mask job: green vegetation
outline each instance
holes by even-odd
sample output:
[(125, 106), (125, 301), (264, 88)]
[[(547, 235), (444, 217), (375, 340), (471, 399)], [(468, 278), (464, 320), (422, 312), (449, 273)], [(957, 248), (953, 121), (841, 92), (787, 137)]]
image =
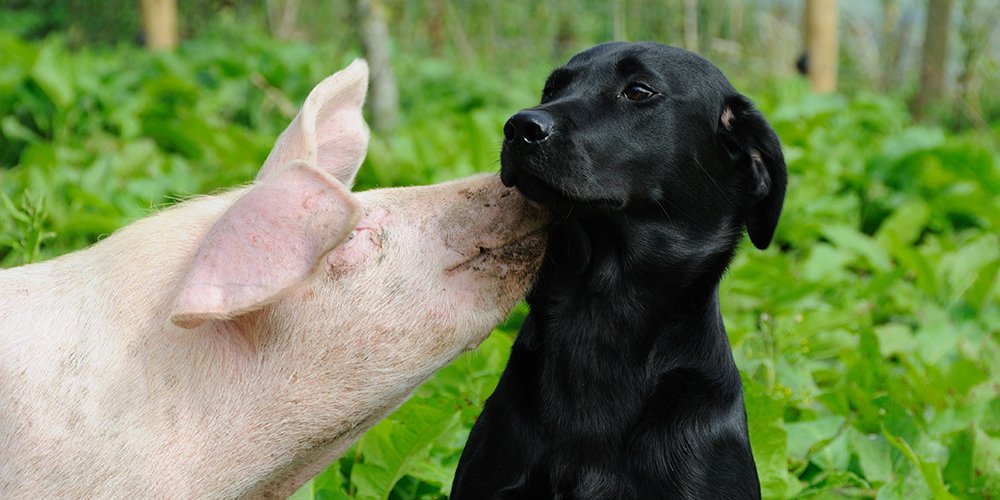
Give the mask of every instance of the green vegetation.
[[(775, 243), (769, 250), (742, 249), (721, 289), (723, 308), (738, 364), (743, 372), (753, 445), (766, 498), (983, 498), (1000, 496), (1000, 144), (998, 129), (959, 133), (913, 124), (901, 99), (865, 94), (820, 97), (810, 94), (801, 81), (785, 79), (775, 85), (743, 86), (772, 122), (784, 143), (790, 174), (788, 198)], [(0, 265), (12, 266), (56, 256), (85, 246), (154, 209), (186, 197), (249, 181), (310, 87), (353, 57), (345, 48), (279, 42), (224, 26), (188, 42), (174, 54), (152, 54), (127, 46), (70, 50), (58, 35), (29, 43), (15, 34), (0, 33)], [(432, 182), (497, 169), (502, 123), (511, 113), (534, 102), (552, 60), (546, 57), (505, 67), (500, 57), (489, 69), (403, 53), (396, 62), (405, 120), (392, 137), (375, 136), (356, 188)], [(463, 356), (420, 388), (410, 402), (366, 434), (342, 459), (299, 491), (295, 498), (440, 498), (446, 491), (470, 426), (495, 384), (525, 310), (520, 306), (477, 351)]]

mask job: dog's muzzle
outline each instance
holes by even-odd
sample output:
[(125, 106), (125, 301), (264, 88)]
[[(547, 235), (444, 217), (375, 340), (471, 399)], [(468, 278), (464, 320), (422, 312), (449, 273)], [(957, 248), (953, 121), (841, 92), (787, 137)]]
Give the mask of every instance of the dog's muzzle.
[(544, 111), (534, 110), (524, 110), (514, 115), (508, 120), (504, 126), (504, 131), (505, 141), (509, 142), (520, 141), (531, 144), (536, 144), (545, 141), (552, 133), (554, 128), (555, 122), (552, 116)]
[(549, 113), (535, 109), (527, 109), (517, 113), (507, 120), (503, 128), (504, 136), (501, 177), (504, 184), (509, 187), (517, 186), (524, 160), (538, 152), (540, 145), (552, 136), (555, 126), (555, 120)]

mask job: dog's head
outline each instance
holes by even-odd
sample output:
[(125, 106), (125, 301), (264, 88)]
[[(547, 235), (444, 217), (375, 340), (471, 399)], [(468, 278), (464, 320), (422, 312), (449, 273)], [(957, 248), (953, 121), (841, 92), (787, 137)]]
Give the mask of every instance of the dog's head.
[(655, 43), (613, 43), (599, 45), (574, 56), (566, 65), (553, 71), (545, 84), (540, 105), (516, 113), (504, 126), (505, 139), (502, 152), (502, 180), (509, 186), (516, 186), (524, 195), (558, 211), (575, 213), (616, 212), (661, 216), (695, 230), (733, 221), (745, 226), (754, 245), (762, 249), (770, 244), (782, 206), (786, 181), (785, 165), (778, 137), (749, 100), (737, 92), (715, 65), (688, 51)]

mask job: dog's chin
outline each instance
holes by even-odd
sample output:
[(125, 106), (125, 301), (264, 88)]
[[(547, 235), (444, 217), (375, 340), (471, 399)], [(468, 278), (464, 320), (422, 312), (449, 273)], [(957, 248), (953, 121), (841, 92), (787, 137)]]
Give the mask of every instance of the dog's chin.
[(568, 195), (564, 190), (547, 183), (536, 176), (522, 171), (517, 174), (516, 178), (509, 179), (511, 185), (517, 189), (525, 197), (545, 207), (556, 214), (567, 215), (572, 212), (581, 212), (585, 213), (598, 212), (611, 212), (623, 210), (627, 205), (626, 201), (608, 198), (591, 198)]
[(572, 200), (560, 191), (554, 188), (535, 176), (529, 174), (521, 173), (514, 182), (514, 185), (521, 194), (530, 200), (548, 207), (571, 204)]

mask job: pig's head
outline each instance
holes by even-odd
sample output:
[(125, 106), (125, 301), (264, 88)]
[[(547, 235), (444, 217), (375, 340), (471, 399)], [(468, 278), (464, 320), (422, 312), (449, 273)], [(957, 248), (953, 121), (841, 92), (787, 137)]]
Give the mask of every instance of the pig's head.
[(369, 134), (361, 113), (369, 74), (364, 61), (357, 61), (319, 84), (308, 97), (299, 114), (280, 137), (255, 181), (208, 231), (182, 283), (170, 321), (189, 330), (209, 322), (237, 321), (246, 317), (271, 325), (268, 330), (297, 331), (316, 336), (333, 335), (350, 344), (349, 336), (363, 337), (362, 355), (374, 354), (369, 347), (377, 343), (447, 357), (479, 343), (529, 287), (542, 256), (544, 214), (511, 189), (504, 188), (496, 176), (482, 176), (433, 186), (374, 190), (355, 194), (348, 190), (365, 155)]

